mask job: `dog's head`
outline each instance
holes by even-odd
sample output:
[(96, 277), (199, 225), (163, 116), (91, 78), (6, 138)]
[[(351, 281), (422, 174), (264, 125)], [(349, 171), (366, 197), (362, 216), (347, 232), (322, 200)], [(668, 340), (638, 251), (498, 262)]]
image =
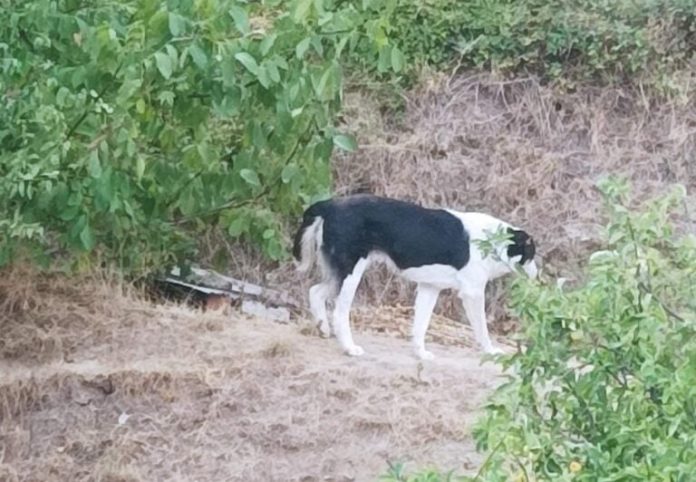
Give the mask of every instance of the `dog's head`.
[(512, 228), (508, 228), (508, 232), (512, 237), (511, 243), (507, 249), (507, 255), (509, 260), (520, 265), (530, 278), (537, 278), (538, 270), (535, 260), (536, 248), (533, 238), (526, 232), (522, 230)]

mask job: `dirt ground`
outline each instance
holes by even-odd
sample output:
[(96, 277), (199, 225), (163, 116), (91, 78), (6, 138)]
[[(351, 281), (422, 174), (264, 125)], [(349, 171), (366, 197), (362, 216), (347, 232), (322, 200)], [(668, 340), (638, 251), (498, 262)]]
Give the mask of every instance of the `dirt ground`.
[(473, 471), (481, 461), (469, 433), (485, 397), (499, 381), (500, 369), (491, 362), (482, 363), (481, 354), (473, 347), (468, 327), (435, 317), (429, 347), (438, 358), (424, 364), (415, 359), (404, 336), (409, 328), (410, 309), (362, 310), (355, 316), (356, 340), (367, 352), (359, 359), (343, 356), (334, 339), (320, 339), (315, 329), (301, 323), (286, 325), (245, 317), (230, 309), (227, 313), (207, 313), (183, 306), (155, 306), (108, 284), (82, 285), (50, 280), (43, 283), (5, 283), (0, 289), (0, 314), (0, 481), (152, 481), (156, 480), (335, 481), (373, 481), (386, 470), (389, 462), (404, 462), (409, 467), (434, 465), (464, 473)]

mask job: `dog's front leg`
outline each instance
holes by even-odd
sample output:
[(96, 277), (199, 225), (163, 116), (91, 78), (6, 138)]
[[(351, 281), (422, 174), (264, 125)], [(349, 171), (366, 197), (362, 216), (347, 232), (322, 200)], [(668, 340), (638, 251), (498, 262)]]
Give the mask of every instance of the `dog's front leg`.
[(350, 312), (356, 291), (362, 276), (369, 263), (367, 259), (363, 258), (358, 261), (355, 266), (352, 273), (343, 279), (335, 304), (333, 321), (334, 323), (334, 331), (340, 345), (347, 354), (351, 356), (360, 356), (364, 354), (364, 350), (359, 346), (354, 343), (350, 327)]
[(425, 335), (427, 331), (434, 307), (438, 298), (440, 290), (432, 286), (425, 284), (419, 284), (417, 290), (416, 298), (414, 308), (414, 318), (412, 336), (412, 342), (417, 356), (421, 359), (426, 360), (430, 360), (434, 358), (433, 354), (425, 349)]
[(502, 349), (493, 345), (488, 332), (485, 309), (485, 301), (484, 288), (471, 293), (464, 292), (460, 292), (460, 297), (463, 303), (466, 314), (474, 333), (475, 338), (485, 353), (490, 354), (500, 354), (504, 353)]

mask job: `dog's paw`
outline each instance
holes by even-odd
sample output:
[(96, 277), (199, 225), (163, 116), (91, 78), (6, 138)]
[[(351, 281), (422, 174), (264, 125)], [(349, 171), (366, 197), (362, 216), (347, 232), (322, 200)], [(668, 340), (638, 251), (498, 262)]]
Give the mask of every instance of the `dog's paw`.
[(485, 348), (485, 353), (491, 355), (501, 355), (505, 354), (505, 351), (501, 348), (496, 346), (492, 346), (486, 349)]
[(364, 352), (363, 348), (357, 345), (353, 345), (351, 346), (346, 348), (345, 350), (348, 355), (356, 357), (361, 356), (365, 353)]
[(318, 327), (320, 336), (323, 338), (330, 338), (331, 336), (331, 328), (328, 322), (324, 321)]
[(424, 360), (433, 360), (435, 357), (431, 352), (426, 350), (423, 348), (420, 348), (416, 349), (416, 355), (419, 359)]

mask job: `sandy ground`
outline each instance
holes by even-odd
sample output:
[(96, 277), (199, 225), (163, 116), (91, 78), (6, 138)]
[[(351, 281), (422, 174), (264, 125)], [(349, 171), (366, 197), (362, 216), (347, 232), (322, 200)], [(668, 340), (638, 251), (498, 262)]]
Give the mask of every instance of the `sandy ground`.
[(366, 355), (358, 359), (342, 355), (334, 339), (319, 339), (314, 330), (297, 324), (285, 325), (244, 317), (236, 313), (205, 313), (181, 306), (155, 306), (136, 299), (110, 299), (108, 293), (79, 295), (63, 292), (43, 298), (36, 307), (15, 309), (14, 315), (3, 314), (0, 371), (0, 480), (65, 481), (243, 480), (248, 481), (372, 481), (385, 471), (389, 462), (406, 462), (407, 468), (435, 464), (442, 468), (471, 473), (483, 457), (475, 452), (469, 432), (485, 397), (499, 380), (500, 369), (472, 348), (469, 329), (438, 317), (433, 324), (430, 348), (438, 358), (422, 363), (415, 359), (403, 334), (409, 329), (409, 309), (362, 310), (355, 318), (357, 342), (365, 348)]

